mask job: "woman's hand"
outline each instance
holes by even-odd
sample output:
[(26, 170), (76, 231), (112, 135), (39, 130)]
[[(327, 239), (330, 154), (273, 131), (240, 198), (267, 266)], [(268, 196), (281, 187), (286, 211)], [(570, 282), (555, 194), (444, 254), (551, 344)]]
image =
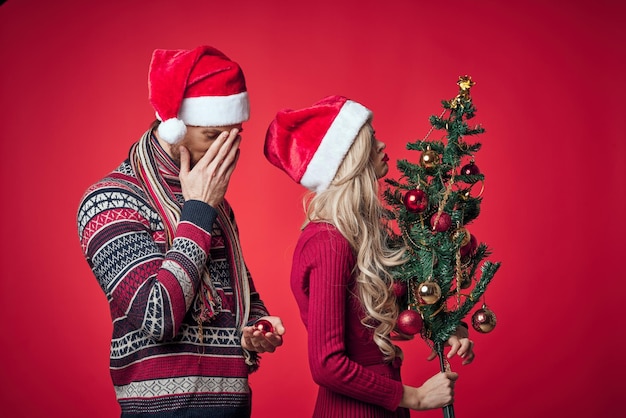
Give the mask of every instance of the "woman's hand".
[(405, 385), (404, 386), (403, 396), (399, 406), (416, 410), (425, 410), (441, 408), (454, 402), (454, 388), (455, 382), (458, 378), (458, 374), (453, 372), (440, 372), (429, 379), (421, 386), (417, 388)]
[[(459, 325), (453, 335), (448, 340), (446, 344), (451, 347), (451, 348), (447, 355), (448, 359), (452, 358), (455, 354), (460, 356), (463, 360), (462, 365), (466, 365), (471, 363), (474, 360), (475, 356), (473, 349), (474, 345), (473, 341), (469, 339), (469, 333), (467, 327), (463, 325)], [(438, 356), (434, 349), (432, 351), (426, 360), (431, 361)]]

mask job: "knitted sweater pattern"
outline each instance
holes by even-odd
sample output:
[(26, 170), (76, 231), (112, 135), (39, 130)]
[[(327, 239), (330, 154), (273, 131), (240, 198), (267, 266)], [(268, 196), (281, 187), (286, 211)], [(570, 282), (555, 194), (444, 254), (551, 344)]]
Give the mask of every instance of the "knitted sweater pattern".
[(357, 296), (358, 292), (354, 273), (356, 257), (349, 243), (333, 225), (322, 222), (313, 222), (304, 227), (294, 251), (291, 276), (291, 288), (300, 310), (301, 319), (307, 329), (309, 366), (313, 379), (320, 386), (313, 414), (314, 418), (387, 418), (409, 417), (409, 411), (399, 407), (403, 392), (400, 374), (401, 359), (391, 364), (385, 363), (381, 352), (373, 340), (373, 333), (360, 322), (365, 313)]
[[(87, 189), (80, 204), (77, 217), (79, 237), (85, 257), (108, 300), (113, 328), (110, 351), (110, 372), (123, 416), (178, 417), (206, 416), (217, 417), (245, 417), (250, 415), (250, 390), (247, 376), (252, 371), (245, 361), (235, 316), (236, 303), (231, 282), (232, 261), (229, 246), (213, 208), (203, 202), (191, 200), (184, 203), (177, 172), (172, 171), (172, 161), (155, 142), (155, 149), (164, 163), (159, 169), (182, 207), (181, 217), (170, 249), (166, 251), (164, 225), (156, 209), (151, 206), (128, 160), (104, 178)], [(198, 301), (202, 270), (206, 264), (222, 303), (222, 309), (212, 321), (199, 327), (192, 314), (193, 307)], [(251, 292), (250, 322), (268, 314), (246, 269)], [(234, 224), (234, 214), (228, 202), (224, 201), (225, 208)]]

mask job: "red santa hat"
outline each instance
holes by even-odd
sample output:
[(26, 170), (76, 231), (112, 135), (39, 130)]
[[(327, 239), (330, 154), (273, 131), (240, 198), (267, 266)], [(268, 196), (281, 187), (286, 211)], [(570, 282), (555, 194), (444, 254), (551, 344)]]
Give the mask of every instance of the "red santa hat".
[(361, 129), (372, 118), (372, 112), (362, 105), (341, 96), (329, 96), (307, 108), (299, 110), (286, 109), (279, 111), (267, 130), (264, 149), (265, 156), (271, 163), (284, 171), (295, 181), (313, 191), (320, 192), (328, 188), (344, 158)]
[(249, 101), (244, 76), (238, 64), (232, 61), (220, 51), (210, 46), (201, 46), (191, 50), (154, 50), (149, 71), (149, 99), (156, 112), (156, 118), (162, 121), (158, 128), (158, 133), (161, 138), (169, 143), (176, 143), (185, 135), (186, 125), (197, 126), (222, 126), (240, 123), (249, 119)]

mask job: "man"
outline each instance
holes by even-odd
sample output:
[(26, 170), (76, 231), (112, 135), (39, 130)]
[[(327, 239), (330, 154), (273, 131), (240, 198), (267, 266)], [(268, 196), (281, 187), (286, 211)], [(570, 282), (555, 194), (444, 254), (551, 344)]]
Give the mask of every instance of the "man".
[[(78, 231), (85, 256), (109, 302), (113, 325), (110, 360), (110, 371), (123, 417), (249, 417), (251, 413), (251, 395), (247, 378), (258, 366), (258, 353), (271, 352), (281, 345), (284, 328), (279, 317), (270, 316), (256, 291), (243, 259), (233, 211), (224, 197), (237, 162), (243, 122), (249, 118), (249, 105), (244, 76), (239, 66), (215, 48), (202, 46), (192, 50), (156, 50), (153, 54), (149, 72), (149, 95), (158, 119), (130, 150), (129, 156), (115, 171), (86, 190), (78, 211)], [(253, 326), (260, 318), (272, 323), (269, 331)]]

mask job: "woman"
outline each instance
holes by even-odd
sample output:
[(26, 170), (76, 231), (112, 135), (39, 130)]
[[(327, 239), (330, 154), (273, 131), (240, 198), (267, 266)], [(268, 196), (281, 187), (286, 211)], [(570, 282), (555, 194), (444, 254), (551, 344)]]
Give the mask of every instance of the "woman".
[[(386, 244), (386, 235), (381, 223), (382, 208), (378, 195), (378, 180), (387, 174), (388, 168), (384, 143), (376, 139), (371, 123), (372, 112), (360, 104), (340, 96), (330, 96), (305, 109), (280, 111), (271, 124), (266, 135), (265, 154), (269, 161), (284, 171), (294, 180), (314, 192), (306, 207), (307, 218), (294, 253), (291, 277), (291, 287), (308, 333), (309, 362), (312, 375), (319, 388), (313, 417), (409, 417), (409, 409), (420, 410), (439, 408), (453, 401), (453, 387), (458, 375), (452, 372), (438, 373), (418, 388), (402, 384), (400, 376), (401, 350), (392, 343), (390, 336), (398, 315), (398, 308), (392, 288), (393, 280), (387, 269), (402, 262), (403, 251), (391, 251)], [(473, 358), (472, 344), (465, 329), (460, 327), (456, 335), (450, 338), (450, 355), (459, 354), (469, 363)]]

